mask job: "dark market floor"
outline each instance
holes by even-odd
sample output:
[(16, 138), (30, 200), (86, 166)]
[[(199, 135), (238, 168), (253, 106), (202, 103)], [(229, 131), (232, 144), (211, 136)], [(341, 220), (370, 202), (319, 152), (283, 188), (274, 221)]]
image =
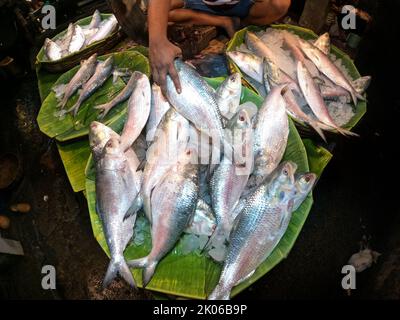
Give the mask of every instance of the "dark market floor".
[[(249, 289), (239, 295), (236, 299), (272, 299), (349, 298), (348, 293), (341, 288), (341, 269), (351, 255), (359, 250), (359, 244), (363, 237), (367, 238), (371, 247), (382, 254), (375, 265), (357, 276), (357, 289), (351, 293), (350, 299), (365, 299), (400, 298), (400, 218), (395, 189), (386, 185), (386, 179), (397, 181), (398, 169), (394, 148), (385, 147), (395, 140), (394, 132), (398, 126), (394, 121), (400, 117), (400, 100), (398, 96), (398, 82), (390, 81), (389, 74), (396, 72), (387, 63), (398, 59), (392, 47), (393, 39), (399, 39), (399, 22), (395, 19), (385, 19), (387, 12), (400, 12), (400, 5), (392, 4), (380, 7), (374, 15), (378, 20), (376, 26), (362, 44), (356, 62), (361, 74), (372, 74), (373, 81), (368, 93), (368, 112), (356, 129), (362, 138), (349, 139), (338, 137), (334, 151), (334, 156), (319, 182), (314, 194), (315, 202), (308, 219), (292, 251), (286, 259)], [(1, 84), (2, 104), (0, 111), (0, 152), (13, 151), (21, 153), (24, 161), (24, 177), (17, 190), (0, 194), (0, 208), (3, 214), (9, 202), (29, 202), (32, 206), (32, 212), (25, 214), (10, 214), (12, 227), (4, 237), (17, 239), (23, 243), (25, 258), (9, 261), (9, 267), (0, 270), (0, 297), (30, 299), (64, 298), (69, 299), (136, 299), (151, 298), (150, 294), (141, 290), (135, 293), (121, 280), (116, 281), (109, 289), (101, 290), (100, 285), (107, 267), (108, 259), (93, 237), (86, 205), (83, 195), (73, 193), (66, 176), (55, 144), (40, 133), (35, 121), (40, 104), (34, 75), (29, 75), (20, 83)], [(40, 286), (41, 266), (47, 264), (55, 265), (57, 272), (57, 291), (43, 291)]]

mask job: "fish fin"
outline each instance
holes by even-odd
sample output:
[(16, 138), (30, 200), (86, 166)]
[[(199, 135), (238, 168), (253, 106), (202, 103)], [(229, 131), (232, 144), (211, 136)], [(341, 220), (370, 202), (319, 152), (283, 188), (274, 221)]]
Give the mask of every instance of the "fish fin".
[(142, 275), (143, 287), (146, 287), (151, 280), (154, 274), (156, 267), (158, 263), (157, 261), (154, 261), (150, 263), (144, 268)]
[(313, 122), (309, 122), (308, 124), (314, 129), (323, 140), (326, 144), (327, 142), (327, 140), (323, 131), (318, 125), (317, 123)]
[(117, 275), (119, 273), (124, 280), (130, 285), (134, 288), (136, 288), (136, 285), (131, 272), (130, 271), (128, 266), (124, 259), (123, 258), (120, 260), (116, 260), (112, 259), (109, 264), (105, 277), (103, 281), (103, 288), (106, 288)]
[(109, 103), (104, 103), (106, 104), (99, 105), (94, 107), (94, 109), (100, 110), (100, 112), (98, 118), (98, 119), (102, 119), (107, 115), (111, 108)]
[(220, 283), (219, 282), (212, 292), (208, 297), (208, 300), (229, 300), (230, 298), (230, 293), (231, 289), (229, 288), (227, 288)]
[(371, 82), (371, 76), (363, 76), (365, 77), (360, 77), (360, 78), (352, 82), (352, 85), (356, 92), (361, 95), (365, 93), (365, 92), (368, 88)]
[(252, 271), (247, 275), (240, 280), (241, 281), (238, 281), (236, 285), (237, 285), (247, 280), (253, 276), (255, 272), (255, 270)]
[(143, 159), (139, 164), (137, 168), (136, 167), (136, 171), (143, 171), (146, 163), (146, 159)]
[(336, 130), (336, 131), (341, 134), (345, 136), (348, 136), (359, 137), (359, 135), (346, 129), (344, 129), (339, 127), (334, 129)]
[(226, 241), (227, 235), (227, 233), (223, 225), (217, 225), (213, 232), (209, 238), (207, 242), (201, 251), (202, 254), (205, 250), (209, 249), (212, 244), (214, 239), (219, 236), (224, 236)]
[[(314, 42), (314, 46), (318, 48), (320, 50), (326, 55), (328, 55), (330, 52), (330, 40), (329, 33), (326, 33), (322, 35)], [(325, 41), (325, 38), (327, 38), (327, 41)]]
[(60, 120), (63, 119), (68, 112), (68, 110), (62, 109), (63, 110), (59, 110), (55, 112), (54, 111), (54, 116), (59, 118)]
[(79, 100), (66, 112), (69, 113), (73, 113), (71, 114), (75, 117), (77, 114), (79, 110), (81, 104)]
[(134, 268), (143, 268), (147, 266), (148, 262), (148, 256), (141, 258), (128, 261), (127, 263), (129, 267)]
[(133, 202), (128, 210), (124, 216), (123, 221), (127, 220), (127, 219), (135, 214), (140, 210), (142, 206), (141, 194), (139, 191), (138, 193), (133, 201)]

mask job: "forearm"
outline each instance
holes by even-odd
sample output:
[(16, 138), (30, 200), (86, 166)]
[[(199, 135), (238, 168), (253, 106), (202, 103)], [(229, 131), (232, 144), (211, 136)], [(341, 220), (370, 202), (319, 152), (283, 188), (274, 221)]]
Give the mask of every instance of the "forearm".
[(149, 41), (150, 45), (159, 41), (167, 39), (168, 18), (171, 5), (171, 0), (150, 0), (148, 8), (148, 21), (149, 37)]

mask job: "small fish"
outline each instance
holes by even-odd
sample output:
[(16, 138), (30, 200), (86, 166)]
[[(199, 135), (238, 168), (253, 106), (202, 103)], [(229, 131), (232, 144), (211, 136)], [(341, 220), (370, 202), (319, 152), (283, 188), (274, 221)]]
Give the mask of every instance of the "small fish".
[(68, 50), (69, 54), (73, 54), (73, 53), (77, 52), (82, 49), (85, 43), (86, 39), (84, 33), (82, 29), (79, 25), (75, 25), (75, 27), (73, 35), (71, 40), (69, 44)]
[(253, 52), (256, 55), (261, 58), (267, 58), (271, 61), (272, 61), (276, 64), (274, 56), (274, 53), (268, 47), (257, 35), (252, 32), (248, 31), (245, 36), (245, 42), (249, 50)]
[(63, 93), (63, 98), (60, 102), (59, 105), (62, 111), (65, 107), (65, 106), (72, 95), (90, 79), (94, 73), (96, 68), (97, 62), (97, 54), (94, 54), (86, 60), (82, 61), (81, 66), (65, 88), (64, 95)]
[(139, 136), (145, 126), (148, 119), (150, 113), (151, 95), (151, 90), (150, 83), (148, 78), (145, 74), (141, 73), (137, 73), (136, 78), (136, 84), (130, 97), (128, 103), (128, 117), (121, 135), (121, 141), (122, 147), (126, 149), (130, 147), (136, 140)]
[(304, 53), (316, 66), (321, 73), (322, 73), (337, 85), (347, 90), (351, 94), (354, 105), (358, 105), (357, 104), (358, 99), (365, 100), (365, 98), (355, 90), (352, 83), (347, 79), (339, 68), (331, 61), (327, 55), (326, 55), (320, 50), (311, 44), (306, 41), (299, 38), (298, 42), (301, 49)]
[(98, 28), (99, 27), (102, 20), (100, 12), (96, 9), (93, 15), (90, 23), (88, 27), (90, 29)]
[(155, 82), (152, 86), (152, 92), (151, 107), (150, 114), (148, 122), (146, 126), (146, 139), (149, 143), (153, 141), (156, 133), (157, 128), (162, 119), (166, 113), (170, 108), (170, 104), (164, 96), (161, 91), (161, 89)]
[(99, 119), (103, 119), (113, 107), (126, 100), (130, 97), (134, 88), (136, 84), (137, 78), (139, 76), (139, 72), (134, 72), (131, 76), (128, 82), (122, 91), (114, 98), (110, 101), (104, 104), (96, 106), (93, 108), (100, 110)]
[(67, 32), (59, 41), (59, 45), (62, 51), (62, 55), (64, 56), (68, 54), (69, 45), (70, 45), (72, 38), (74, 34), (75, 29), (75, 25), (72, 23), (70, 23), (68, 27)]
[(288, 114), (295, 119), (302, 123), (306, 123), (312, 127), (321, 137), (325, 142), (326, 139), (324, 134), (319, 123), (313, 119), (302, 110), (297, 101), (292, 91), (295, 91), (301, 94), (301, 91), (296, 81), (294, 80), (282, 70), (271, 61), (265, 58), (264, 61), (264, 81), (267, 91), (270, 91), (272, 87), (273, 87), (287, 83), (287, 88), (283, 92), (283, 96), (286, 103), (286, 109)]
[(241, 94), (242, 90), (241, 77), (239, 73), (234, 73), (225, 79), (221, 85), (217, 88), (216, 95), (217, 103), (220, 111), (222, 115), (229, 120), (237, 113), (240, 104)]
[(131, 187), (135, 182), (128, 165), (124, 151), (120, 147), (118, 139), (112, 138), (106, 143), (101, 157), (96, 163), (96, 208), (102, 222), (106, 240), (110, 253), (111, 259), (103, 283), (103, 287), (107, 287), (118, 273), (133, 287), (137, 287), (123, 255), (125, 249), (133, 234), (133, 228), (136, 218), (136, 214), (130, 216), (129, 219), (124, 220), (124, 217), (129, 211), (136, 194), (135, 189)]
[(62, 58), (62, 48), (53, 41), (48, 38), (47, 37), (44, 43), (44, 51), (47, 57), (50, 61), (53, 61), (58, 60)]
[(178, 163), (174, 165), (159, 184), (154, 189), (151, 197), (153, 217), (151, 232), (152, 240), (152, 248), (148, 256), (135, 260), (128, 261), (129, 266), (135, 268), (144, 268), (143, 273), (143, 287), (147, 286), (151, 279), (159, 262), (166, 254), (172, 250), (179, 239), (181, 235), (188, 226), (196, 209), (196, 205), (199, 195), (198, 179), (199, 179), (198, 165), (192, 163), (197, 156), (197, 152), (192, 148), (187, 148), (179, 157)]
[(118, 22), (114, 15), (111, 16), (111, 17), (101, 22), (101, 24), (99, 25), (97, 33), (96, 33), (87, 41), (87, 45), (89, 45), (93, 44), (93, 43), (104, 39), (112, 33), (116, 28), (118, 24)]
[(230, 298), (230, 293), (233, 287), (252, 276), (261, 263), (268, 257), (279, 242), (286, 231), (288, 225), (290, 220), (293, 207), (293, 195), (295, 191), (295, 187), (294, 174), (297, 167), (294, 163), (286, 162), (281, 165), (275, 170), (270, 179), (264, 182), (251, 194), (247, 198), (243, 209), (237, 218), (229, 239), (229, 245), (223, 267), (218, 284), (208, 298), (212, 300), (222, 299), (226, 300)]
[(308, 70), (300, 60), (297, 64), (297, 73), (299, 85), (304, 96), (308, 104), (318, 119), (324, 124), (336, 130), (341, 134), (346, 135), (350, 135), (354, 136), (355, 134), (351, 132), (336, 125), (334, 121), (330, 115), (319, 89), (315, 83), (311, 75)]
[(238, 66), (241, 71), (254, 80), (259, 83), (263, 83), (263, 59), (253, 54), (237, 51), (232, 51), (226, 53), (229, 58)]
[(286, 85), (281, 85), (276, 87), (272, 88), (271, 92), (263, 103), (256, 117), (254, 125), (254, 175), (257, 181), (256, 184), (257, 185), (273, 172), (282, 160), (287, 144), (289, 132), (289, 124), (285, 106), (285, 102), (281, 94)]
[(97, 89), (101, 87), (110, 76), (112, 71), (113, 65), (113, 58), (112, 56), (103, 61), (98, 63), (96, 67), (95, 71), (91, 78), (84, 84), (78, 100), (74, 106), (67, 111), (72, 112), (75, 117), (82, 103), (92, 95)]

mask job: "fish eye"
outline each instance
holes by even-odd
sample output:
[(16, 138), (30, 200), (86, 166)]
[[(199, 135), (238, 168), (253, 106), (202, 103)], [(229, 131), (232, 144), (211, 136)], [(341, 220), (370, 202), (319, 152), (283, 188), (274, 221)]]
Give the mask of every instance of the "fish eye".
[(282, 200), (283, 200), (285, 196), (285, 192), (283, 191), (281, 191), (279, 195), (279, 199)]
[(284, 175), (287, 176), (289, 175), (287, 174), (289, 174), (287, 169), (284, 169), (283, 172)]
[(244, 120), (245, 122), (245, 117), (243, 116), (239, 116), (239, 120), (243, 122)]
[(305, 182), (307, 182), (307, 183), (311, 181), (311, 180), (310, 176), (305, 176)]

